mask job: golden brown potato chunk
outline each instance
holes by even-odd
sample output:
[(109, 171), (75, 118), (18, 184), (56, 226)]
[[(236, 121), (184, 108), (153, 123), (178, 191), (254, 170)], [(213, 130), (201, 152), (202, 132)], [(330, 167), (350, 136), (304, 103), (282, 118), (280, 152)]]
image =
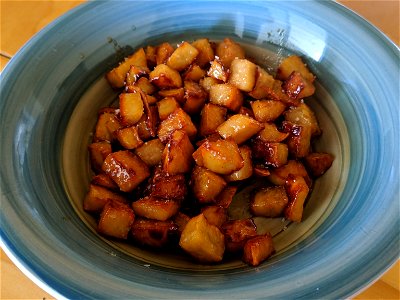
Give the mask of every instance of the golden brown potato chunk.
[(263, 123), (264, 129), (263, 129), (258, 133), (257, 137), (264, 142), (276, 142), (278, 143), (284, 141), (289, 135), (289, 133), (285, 133), (278, 130), (277, 126), (273, 123)]
[(248, 93), (250, 96), (256, 99), (262, 99), (267, 97), (270, 93), (270, 92), (273, 88), (275, 80), (272, 75), (271, 75), (266, 71), (260, 67), (258, 66), (257, 65), (256, 76), (256, 81), (253, 90)]
[(270, 169), (270, 174), (268, 177), (269, 181), (276, 185), (284, 185), (287, 179), (290, 174), (298, 176), (301, 176), (305, 178), (307, 182), (310, 182), (310, 179), (306, 179), (309, 177), (306, 169), (302, 163), (298, 161), (294, 160), (289, 160), (286, 164), (278, 168), (271, 170)]
[(260, 122), (270, 122), (274, 121), (285, 111), (286, 107), (286, 105), (280, 101), (270, 100), (258, 100), (250, 102), (254, 115), (255, 119)]
[(112, 148), (110, 143), (105, 141), (94, 143), (93, 143), (88, 146), (89, 154), (91, 165), (92, 168), (94, 172), (98, 173), (102, 172), (102, 165), (104, 161), (108, 154), (112, 153)]
[(132, 65), (126, 75), (125, 84), (126, 87), (130, 86), (135, 85), (139, 78), (141, 78), (149, 73), (149, 69), (146, 67), (144, 67)]
[(155, 56), (156, 54), (155, 60), (156, 58), (156, 65), (163, 64), (165, 64), (166, 63), (168, 59), (174, 51), (174, 49), (168, 42), (164, 42), (156, 47)]
[(285, 120), (293, 124), (299, 125), (305, 127), (309, 127), (311, 131), (312, 136), (317, 136), (321, 134), (321, 130), (318, 123), (317, 119), (314, 113), (306, 103), (302, 103), (297, 106), (290, 107), (284, 114)]
[(112, 142), (116, 140), (115, 133), (115, 131), (122, 127), (115, 113), (115, 109), (111, 109), (109, 110), (105, 110), (104, 112), (100, 113), (97, 121), (93, 140), (95, 142), (105, 141)]
[(334, 158), (332, 154), (319, 152), (315, 152), (307, 155), (304, 160), (308, 170), (310, 170), (311, 174), (315, 177), (317, 177), (322, 176), (332, 165)]
[(203, 214), (209, 223), (218, 227), (219, 228), (226, 222), (228, 217), (227, 215), (227, 211), (223, 207), (215, 205), (209, 205), (211, 206), (206, 206), (201, 209), (202, 214)]
[(151, 197), (145, 197), (133, 202), (132, 205), (133, 210), (137, 216), (146, 217), (144, 218), (164, 221), (169, 219), (177, 213), (180, 207), (179, 201), (168, 199), (163, 199), (150, 196)]
[(235, 59), (231, 62), (230, 69), (229, 83), (235, 85), (240, 91), (248, 92), (252, 91), (255, 85), (256, 80), (256, 76), (257, 66), (253, 63), (246, 59)]
[(131, 233), (134, 240), (138, 243), (147, 246), (158, 248), (162, 247), (168, 244), (171, 237), (177, 232), (178, 228), (172, 221), (164, 221), (152, 220), (137, 218), (134, 222), (131, 228)]
[(156, 106), (151, 106), (149, 107), (149, 111), (148, 113), (143, 115), (136, 125), (137, 130), (140, 138), (144, 141), (156, 136), (156, 130), (158, 123), (158, 111)]
[(229, 186), (229, 185), (225, 187), (217, 197), (216, 200), (216, 205), (220, 206), (226, 209), (229, 207), (235, 195), (238, 188), (237, 186)]
[(245, 52), (241, 45), (228, 38), (225, 38), (222, 42), (218, 43), (216, 48), (215, 53), (220, 59), (225, 68), (229, 68), (231, 64), (232, 61), (236, 58), (245, 58)]
[(199, 114), (202, 109), (207, 99), (207, 94), (205, 90), (198, 83), (191, 81), (185, 81), (184, 84), (185, 95), (184, 97), (186, 101), (185, 102), (183, 106), (183, 110), (189, 114)]
[(224, 138), (232, 138), (238, 145), (246, 141), (253, 136), (259, 132), (263, 127), (261, 123), (248, 116), (240, 114), (235, 114), (219, 126), (218, 125), (217, 132)]
[(135, 83), (135, 86), (139, 88), (145, 93), (148, 95), (152, 95), (153, 94), (157, 91), (156, 87), (152, 84), (150, 82), (148, 78), (144, 77), (140, 77)]
[(142, 145), (144, 143), (143, 142), (140, 138), (138, 133), (136, 127), (132, 126), (131, 127), (127, 127), (119, 129), (116, 131), (116, 135), (119, 142), (125, 149), (130, 149), (128, 150), (134, 149)]
[(189, 67), (196, 58), (199, 53), (199, 51), (193, 46), (189, 43), (187, 42), (182, 42), (175, 50), (168, 59), (167, 61), (167, 65), (172, 68), (178, 71), (181, 71)]
[(132, 209), (126, 204), (116, 201), (111, 200), (106, 203), (103, 209), (99, 220), (98, 227), (98, 231), (103, 234), (109, 236), (121, 239), (127, 239), (130, 230), (135, 218), (135, 215)]
[(288, 146), (283, 143), (266, 143), (259, 139), (254, 139), (251, 145), (252, 147), (252, 151), (253, 157), (260, 160), (268, 166), (271, 166), (277, 168), (282, 166), (287, 163), (288, 155)]
[(227, 109), (218, 105), (207, 103), (203, 108), (201, 112), (201, 116), (199, 130), (199, 134), (202, 136), (206, 136), (215, 133), (218, 126), (222, 124), (225, 120)]
[(191, 218), (187, 215), (179, 211), (174, 217), (173, 219), (174, 225), (175, 223), (178, 228), (178, 233), (181, 234), (186, 226), (190, 219)]
[(270, 234), (266, 234), (264, 235), (260, 235), (247, 240), (244, 246), (243, 257), (243, 261), (247, 263), (252, 266), (258, 266), (262, 262), (272, 255), (275, 251), (272, 238)]
[(205, 67), (208, 63), (214, 59), (214, 52), (213, 48), (211, 44), (207, 38), (203, 38), (201, 39), (195, 40), (192, 44), (198, 51), (199, 52), (196, 58), (196, 63), (201, 67)]
[(159, 139), (154, 139), (146, 142), (139, 147), (135, 149), (135, 154), (137, 154), (144, 163), (149, 166), (155, 166), (159, 164), (161, 162), (163, 150), (164, 150), (165, 146)]
[(283, 121), (282, 126), (284, 131), (290, 133), (286, 141), (290, 154), (296, 158), (302, 158), (306, 156), (310, 152), (311, 148), (311, 128), (306, 126), (297, 125), (286, 121)]
[(230, 252), (237, 252), (242, 250), (246, 241), (248, 239), (257, 235), (257, 229), (255, 224), (252, 219), (244, 219), (240, 220), (232, 220), (227, 222), (222, 225), (222, 232), (224, 233), (226, 250)]
[(85, 211), (95, 213), (99, 213), (104, 207), (107, 202), (111, 199), (122, 203), (126, 203), (128, 201), (124, 197), (119, 194), (108, 189), (97, 185), (91, 184), (88, 192), (83, 202), (83, 207)]
[(277, 70), (276, 78), (281, 80), (285, 80), (291, 75), (293, 71), (295, 71), (299, 72), (302, 76), (304, 78), (310, 82), (311, 84), (315, 79), (315, 77), (310, 71), (299, 56), (298, 56), (292, 55), (294, 56), (290, 56), (283, 60)]
[(169, 175), (165, 173), (161, 173), (159, 174), (155, 174), (153, 178), (153, 182), (151, 188), (151, 196), (159, 198), (168, 199), (183, 200), (187, 193), (187, 188), (185, 178), (183, 174), (173, 175)]
[(218, 84), (222, 84), (223, 82), (219, 80), (212, 77), (209, 77), (207, 76), (203, 78), (199, 81), (199, 83), (207, 93), (209, 93), (212, 85)]
[(158, 95), (161, 97), (171, 97), (175, 98), (178, 102), (179, 104), (183, 104), (184, 102), (184, 88), (182, 87), (180, 88), (164, 90), (160, 90), (158, 91)]
[(118, 191), (119, 189), (118, 185), (107, 175), (103, 173), (102, 173), (95, 175), (91, 180), (91, 184), (93, 184), (99, 186), (104, 187), (110, 190), (114, 191)]
[(194, 151), (194, 148), (190, 141), (188, 136), (185, 131), (181, 130), (177, 130), (172, 133), (168, 142), (163, 152), (162, 159), (162, 163), (163, 169), (166, 173), (171, 174), (186, 173), (190, 172), (192, 167), (193, 161), (192, 155)]
[(239, 89), (237, 89), (234, 85), (228, 84), (215, 84), (211, 85), (209, 93), (210, 102), (214, 104), (220, 105), (226, 107), (230, 110), (236, 112), (239, 110), (243, 103), (243, 96)]
[(204, 168), (197, 166), (193, 169), (191, 180), (192, 184), (192, 189), (195, 196), (199, 201), (201, 203), (206, 203), (215, 202), (218, 195), (221, 191), (225, 188), (226, 184), (225, 180), (220, 176)]
[(252, 155), (251, 149), (249, 146), (245, 145), (239, 148), (242, 157), (244, 161), (244, 165), (240, 170), (236, 171), (229, 175), (225, 176), (225, 179), (229, 182), (234, 181), (238, 181), (246, 179), (252, 176), (253, 172)]
[(284, 186), (274, 186), (272, 187), (262, 188), (254, 194), (250, 205), (250, 209), (253, 215), (273, 218), (278, 217), (282, 215), (288, 203), (288, 198)]
[(173, 97), (165, 97), (157, 103), (159, 118), (162, 121), (166, 119), (166, 118), (178, 108), (180, 107), (180, 106), (177, 100)]
[(169, 89), (180, 88), (182, 85), (182, 80), (180, 75), (179, 72), (165, 64), (159, 64), (150, 72), (149, 76), (150, 82), (158, 87), (158, 88), (163, 89)]
[(120, 112), (121, 122), (124, 126), (130, 126), (136, 124), (141, 118), (144, 112), (144, 107), (141, 95), (140, 93), (122, 93), (119, 97)]
[(303, 177), (299, 176), (294, 176), (290, 174), (287, 179), (285, 184), (285, 188), (289, 199), (288, 205), (285, 210), (285, 218), (294, 222), (301, 222), (303, 213), (304, 204), (309, 192), (309, 188), (306, 182)]
[(202, 69), (199, 65), (195, 64), (191, 64), (193, 65), (190, 65), (186, 72), (183, 75), (184, 82), (185, 81), (189, 81), (198, 82), (206, 75), (206, 71)]
[(207, 75), (215, 79), (220, 81), (227, 82), (229, 77), (229, 69), (226, 69), (223, 65), (219, 58), (215, 58), (211, 63), (211, 65), (207, 72)]
[(302, 77), (302, 76), (299, 72), (293, 71), (290, 76), (286, 79), (282, 85), (283, 90), (284, 90), (289, 97), (295, 99), (301, 99), (313, 95), (315, 91), (315, 86)]
[(199, 214), (198, 216), (191, 218), (185, 227), (181, 235), (179, 243), (183, 250), (184, 250), (197, 260), (204, 263), (212, 263), (222, 261), (225, 249), (224, 236), (216, 226), (209, 224), (203, 214)]
[(161, 141), (165, 143), (168, 139), (170, 134), (176, 130), (181, 130), (185, 131), (189, 138), (192, 139), (196, 136), (197, 132), (197, 128), (193, 123), (189, 115), (182, 109), (178, 107), (173, 113), (168, 116), (169, 117), (160, 123), (158, 130), (158, 136)]

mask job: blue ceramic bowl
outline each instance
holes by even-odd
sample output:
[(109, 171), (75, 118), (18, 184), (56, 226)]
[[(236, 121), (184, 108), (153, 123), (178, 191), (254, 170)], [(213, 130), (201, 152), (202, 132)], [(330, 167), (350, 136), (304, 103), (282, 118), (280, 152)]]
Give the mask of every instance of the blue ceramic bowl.
[[(399, 49), (375, 28), (358, 16), (336, 3), (322, 1), (204, 2), (103, 1), (87, 3), (58, 19), (30, 40), (10, 62), (1, 75), (0, 131), (1, 189), (1, 246), (17, 265), (40, 286), (57, 298), (166, 298), (170, 299), (264, 298), (346, 298), (363, 289), (385, 271), (399, 257)], [(95, 232), (93, 220), (82, 211), (81, 204), (89, 179), (89, 172), (86, 147), (98, 108), (107, 104), (116, 96), (104, 82), (103, 75), (124, 56), (140, 46), (168, 41), (192, 40), (198, 37), (207, 37), (214, 40), (230, 37), (242, 43), (260, 64), (275, 67), (281, 58), (290, 53), (302, 55), (318, 79), (316, 97), (309, 102), (316, 111), (325, 134), (316, 146), (335, 155), (334, 165), (316, 184), (305, 213), (305, 222), (291, 226), (274, 236), (278, 251), (271, 259), (256, 268), (249, 267), (237, 260), (214, 266), (197, 265), (174, 254), (165, 255), (106, 240)], [(272, 231), (281, 225), (269, 223)]]

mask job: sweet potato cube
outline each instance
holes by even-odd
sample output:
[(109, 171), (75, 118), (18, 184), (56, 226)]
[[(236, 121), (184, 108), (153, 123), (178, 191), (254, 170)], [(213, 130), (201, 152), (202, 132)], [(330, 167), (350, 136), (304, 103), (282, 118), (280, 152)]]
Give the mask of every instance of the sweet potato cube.
[(122, 127), (115, 113), (115, 109), (111, 111), (107, 111), (99, 114), (95, 129), (95, 131), (93, 141), (96, 142), (105, 141), (112, 142), (116, 140), (115, 133), (116, 130)]
[(121, 195), (106, 188), (98, 185), (90, 184), (89, 190), (84, 199), (83, 204), (83, 209), (88, 212), (95, 213), (100, 213), (104, 207), (107, 202), (111, 199), (115, 201), (118, 201), (122, 203), (126, 203), (126, 199)]
[(158, 248), (162, 247), (166, 245), (170, 242), (170, 238), (177, 232), (178, 228), (172, 221), (163, 221), (144, 219), (140, 218), (136, 218), (132, 226), (131, 231), (132, 236), (134, 240), (138, 243), (142, 245)]
[(263, 124), (264, 128), (258, 133), (257, 137), (261, 140), (265, 142), (281, 142), (286, 139), (289, 135), (289, 133), (285, 133), (278, 130), (277, 126), (273, 123), (265, 123)]
[(183, 250), (184, 250), (197, 260), (204, 263), (210, 263), (222, 261), (225, 249), (224, 236), (216, 226), (209, 224), (203, 214), (199, 214), (198, 216), (191, 218), (185, 227), (181, 235), (179, 243)]
[(198, 39), (193, 42), (192, 44), (198, 51), (199, 52), (196, 58), (196, 63), (201, 67), (205, 67), (209, 62), (213, 60), (214, 56), (214, 51), (211, 44), (207, 38), (201, 38), (203, 39)]
[(218, 125), (217, 132), (224, 138), (232, 138), (238, 145), (246, 141), (254, 135), (258, 133), (263, 127), (261, 123), (248, 116), (240, 114), (235, 114), (219, 126)]
[(223, 139), (212, 142), (207, 140), (193, 153), (193, 157), (197, 165), (202, 166), (218, 174), (228, 175), (240, 169), (244, 166), (244, 161), (240, 153), (240, 151), (236, 143), (230, 139), (224, 140)]
[(144, 107), (141, 95), (140, 93), (122, 93), (119, 97), (120, 112), (121, 120), (122, 125), (127, 126), (131, 126), (137, 123), (141, 118), (144, 112)]
[(118, 185), (112, 180), (112, 178), (107, 175), (103, 173), (102, 173), (95, 175), (91, 180), (91, 184), (93, 184), (99, 186), (104, 187), (110, 190), (114, 191), (118, 191), (119, 189)]
[(132, 209), (126, 204), (116, 201), (110, 201), (107, 202), (103, 209), (99, 220), (98, 227), (98, 231), (103, 234), (109, 236), (121, 239), (127, 239), (128, 235), (130, 231), (135, 218), (135, 215)]
[(252, 266), (258, 266), (262, 262), (272, 255), (275, 251), (272, 238), (270, 234), (266, 234), (264, 235), (260, 235), (247, 240), (244, 246), (243, 255), (243, 261)]
[(215, 84), (210, 87), (209, 96), (211, 103), (219, 105), (226, 107), (230, 110), (236, 112), (239, 110), (243, 103), (243, 96), (239, 89), (237, 89), (234, 85), (228, 84)]
[(303, 103), (302, 103), (297, 106), (292, 107), (286, 111), (285, 110), (284, 116), (285, 120), (289, 122), (294, 124), (299, 125), (306, 127), (310, 127), (311, 132), (312, 136), (317, 136), (321, 134), (321, 130), (318, 123), (317, 119), (314, 113), (307, 104)]
[(105, 160), (102, 167), (103, 171), (107, 174), (116, 182), (119, 187), (121, 191), (129, 192), (136, 188), (140, 183), (150, 176), (150, 172), (148, 166), (135, 154), (127, 150), (121, 151), (114, 152), (108, 155)]
[(269, 90), (270, 92), (273, 88), (275, 80), (274, 77), (261, 67), (257, 66), (256, 75), (256, 81), (253, 90), (248, 93), (250, 96), (256, 99), (261, 99), (266, 98), (269, 94)]
[(286, 164), (288, 157), (288, 146), (283, 143), (267, 143), (257, 138), (253, 140), (252, 145), (251, 143), (253, 157), (260, 160), (268, 166), (271, 166), (277, 168)]
[(220, 206), (226, 209), (229, 207), (233, 200), (233, 198), (236, 193), (238, 187), (233, 185), (231, 186), (227, 185), (216, 198), (216, 205)]
[(178, 107), (173, 113), (169, 115), (167, 119), (163, 120), (159, 126), (158, 131), (158, 135), (159, 139), (163, 142), (167, 141), (171, 133), (176, 130), (181, 130), (185, 131), (189, 138), (192, 139), (196, 136), (197, 132), (197, 128), (193, 123), (189, 115), (182, 109)]
[(277, 217), (282, 216), (285, 209), (288, 203), (288, 197), (285, 190), (284, 186), (274, 186), (272, 187), (262, 188), (256, 191), (252, 198), (250, 205), (250, 209), (253, 215), (273, 218)]
[(132, 207), (135, 213), (135, 215), (149, 219), (164, 221), (170, 218), (175, 215), (179, 211), (180, 205), (178, 201), (171, 199), (163, 199), (150, 196), (151, 197), (145, 197), (136, 201), (132, 202)]
[(180, 107), (180, 106), (177, 100), (173, 97), (165, 97), (157, 103), (159, 118), (161, 121), (165, 120), (168, 116), (178, 108)]
[(135, 149), (135, 154), (137, 154), (144, 163), (150, 167), (158, 165), (161, 162), (163, 150), (164, 150), (165, 146), (159, 139), (154, 139), (146, 142), (139, 147)]
[(207, 76), (203, 78), (199, 81), (199, 83), (207, 93), (209, 93), (212, 85), (218, 84), (222, 84), (223, 82), (219, 80), (212, 77), (209, 77)]
[(252, 156), (252, 152), (250, 147), (249, 147), (245, 145), (240, 147), (239, 148), (242, 157), (244, 161), (244, 165), (240, 170), (236, 171), (229, 175), (225, 176), (225, 180), (229, 181), (228, 182), (244, 180), (252, 176), (253, 172)]
[(162, 165), (163, 169), (166, 173), (171, 174), (185, 173), (190, 172), (193, 161), (192, 155), (194, 151), (194, 148), (190, 141), (188, 136), (185, 131), (181, 130), (177, 130), (172, 133), (168, 142), (163, 152), (162, 159)]
[(237, 252), (242, 250), (246, 241), (247, 240), (257, 235), (257, 229), (255, 224), (252, 219), (242, 219), (240, 220), (232, 220), (227, 222), (222, 225), (222, 231), (225, 237), (225, 242), (226, 250), (230, 252)]
[(280, 101), (268, 100), (258, 100), (250, 102), (254, 115), (255, 119), (260, 122), (271, 122), (275, 120), (285, 111), (286, 107), (286, 105)]
[(201, 116), (199, 130), (199, 134), (202, 136), (206, 136), (215, 133), (218, 126), (225, 122), (226, 112), (227, 114), (227, 109), (224, 107), (210, 103), (207, 103), (203, 108), (201, 112)]
[(149, 76), (150, 82), (158, 87), (158, 88), (163, 89), (169, 89), (180, 88), (182, 85), (182, 80), (180, 75), (179, 72), (172, 68), (164, 64), (159, 64), (150, 72)]
[(293, 71), (289, 77), (283, 82), (282, 87), (283, 89), (290, 98), (297, 99), (301, 99), (313, 95), (315, 91), (315, 86), (310, 82), (303, 78), (301, 74), (297, 71)]
[(294, 222), (301, 222), (303, 213), (304, 204), (309, 192), (309, 188), (305, 180), (302, 176), (294, 176), (290, 174), (287, 179), (285, 185), (286, 192), (289, 198), (289, 202), (285, 210), (285, 218)]
[(195, 166), (194, 171), (193, 169), (191, 180), (193, 193), (200, 203), (210, 203), (215, 202), (217, 197), (221, 191), (225, 188), (226, 184), (225, 180), (220, 176), (213, 172), (199, 166)]
[(153, 182), (151, 188), (151, 196), (159, 198), (168, 199), (183, 200), (187, 193), (187, 188), (185, 178), (183, 174), (171, 175), (166, 174), (162, 173), (154, 177)]
[(157, 94), (161, 97), (173, 97), (179, 102), (177, 103), (183, 104), (184, 102), (184, 88), (182, 87), (180, 88), (164, 90), (160, 90)]
[(332, 155), (328, 153), (319, 152), (315, 152), (307, 155), (304, 160), (307, 168), (311, 173), (313, 176), (318, 177), (322, 175), (330, 168), (332, 164), (334, 159), (333, 155)]
[(309, 177), (306, 169), (302, 163), (298, 161), (294, 160), (289, 160), (286, 164), (278, 168), (271, 170), (270, 169), (270, 174), (268, 177), (269, 181), (276, 185), (284, 185), (287, 179), (290, 174), (297, 176), (301, 176), (305, 178), (307, 182), (310, 182), (310, 179), (306, 179)]
[(116, 131), (116, 135), (119, 142), (125, 149), (134, 149), (142, 145), (143, 141), (140, 139), (139, 135), (135, 126), (130, 126), (132, 127), (128, 127), (122, 128)]
[(225, 67), (228, 68), (230, 67), (231, 63), (235, 58), (239, 58), (241, 59), (245, 58), (245, 52), (241, 45), (228, 38), (225, 38), (222, 42), (218, 43), (215, 51), (216, 56), (218, 56)]
[(92, 169), (97, 173), (103, 172), (102, 171), (102, 165), (104, 161), (108, 154), (112, 153), (112, 148), (110, 143), (105, 141), (94, 143), (93, 143), (88, 146), (90, 160)]
[(183, 77), (184, 81), (189, 81), (198, 82), (206, 75), (206, 71), (202, 69), (199, 65), (195, 64), (191, 64), (193, 65), (190, 65), (186, 72), (184, 73)]
[(230, 69), (229, 83), (235, 85), (240, 91), (248, 92), (252, 91), (255, 85), (256, 80), (256, 76), (257, 66), (253, 63), (246, 59), (235, 59), (231, 62)]
[(157, 65), (166, 63), (168, 59), (174, 51), (174, 49), (168, 42), (164, 42), (156, 47), (156, 63)]
[(207, 99), (208, 94), (207, 93), (198, 83), (191, 81), (185, 81), (184, 84), (185, 95), (184, 97), (186, 101), (185, 102), (183, 106), (183, 110), (189, 114), (199, 114), (202, 109)]
[(189, 67), (196, 58), (199, 53), (199, 51), (193, 46), (189, 43), (187, 42), (182, 42), (175, 50), (168, 59), (167, 61), (167, 65), (172, 68), (178, 71), (181, 71)]
[(207, 72), (207, 75), (215, 79), (225, 82), (227, 82), (229, 77), (229, 69), (225, 68), (219, 58), (215, 58), (211, 63), (211, 65)]
[(310, 71), (299, 56), (294, 55), (288, 57), (282, 61), (277, 70), (276, 78), (280, 80), (285, 80), (291, 75), (293, 71), (295, 71), (299, 72), (302, 76), (304, 78), (311, 83), (315, 80), (315, 77)]
[(303, 158), (309, 153), (311, 145), (311, 128), (307, 126), (303, 126), (290, 123), (290, 122), (285, 121), (281, 124), (285, 131), (289, 133), (289, 135), (286, 141), (290, 154), (296, 158)]

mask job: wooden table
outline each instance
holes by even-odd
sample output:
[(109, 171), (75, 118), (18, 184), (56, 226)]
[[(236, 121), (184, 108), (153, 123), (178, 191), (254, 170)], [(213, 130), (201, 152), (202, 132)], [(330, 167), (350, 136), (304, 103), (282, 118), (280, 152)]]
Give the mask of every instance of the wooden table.
[[(15, 54), (18, 50), (30, 37), (57, 17), (81, 3), (83, 1), (6, 1), (0, 0), (1, 6), (1, 30), (0, 47), (2, 54), (11, 56)], [(396, 0), (391, 1), (340, 1), (345, 5), (364, 17), (381, 30), (399, 46), (399, 2)], [(0, 295), (0, 299), (54, 299), (53, 297), (41, 289), (20, 271), (11, 261), (1, 249), (1, 273), (0, 282), (1, 286)], [(400, 263), (398, 261), (393, 267), (386, 272), (383, 276), (367, 289), (358, 295), (353, 299), (400, 299), (399, 284)], [(2, 70), (9, 60), (1, 55), (1, 68)]]

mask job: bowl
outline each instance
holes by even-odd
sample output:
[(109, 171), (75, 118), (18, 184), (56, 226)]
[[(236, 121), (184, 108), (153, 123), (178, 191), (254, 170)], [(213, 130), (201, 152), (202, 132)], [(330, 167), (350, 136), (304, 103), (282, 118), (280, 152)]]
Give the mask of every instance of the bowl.
[[(225, 2), (126, 2), (101, 2), (87, 3), (61, 17), (31, 39), (9, 63), (1, 75), (0, 133), (1, 181), (1, 247), (25, 273), (48, 292), (58, 298), (225, 298), (229, 295), (236, 298), (346, 298), (360, 291), (382, 274), (399, 257), (399, 177), (398, 48), (376, 29), (358, 16), (336, 3), (315, 1), (299, 2), (232, 2), (227, 6)], [(205, 36), (215, 41), (229, 36), (242, 44), (258, 64), (274, 68), (281, 59), (290, 54), (300, 54), (317, 77), (317, 94), (308, 102), (316, 112), (324, 132), (315, 147), (335, 154), (335, 160), (330, 170), (316, 182), (305, 210), (305, 221), (299, 224), (282, 225), (281, 220), (263, 225), (274, 231), (277, 254), (254, 269), (235, 259), (216, 265), (200, 265), (173, 253), (167, 255), (106, 239), (96, 233), (93, 219), (83, 211), (81, 205), (90, 177), (87, 148), (98, 109), (112, 102), (117, 94), (104, 82), (104, 74), (126, 55), (145, 45), (155, 45), (163, 41), (177, 42)], [(247, 194), (245, 190), (240, 196), (245, 199)]]

